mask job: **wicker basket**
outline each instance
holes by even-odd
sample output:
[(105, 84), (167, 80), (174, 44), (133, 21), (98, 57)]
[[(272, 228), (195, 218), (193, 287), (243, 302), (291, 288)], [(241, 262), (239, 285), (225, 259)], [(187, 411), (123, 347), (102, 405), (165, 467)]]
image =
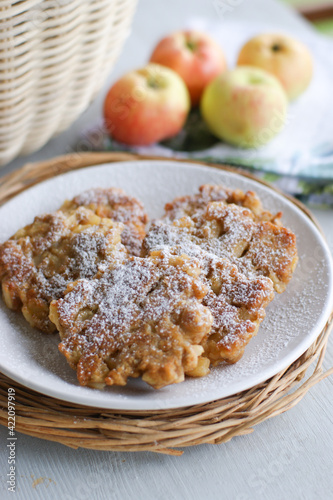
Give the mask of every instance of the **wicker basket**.
[(42, 147), (51, 137), (69, 127), (84, 110), (103, 84), (106, 77), (117, 57), (127, 36), (136, 5), (137, 0), (0, 0), (0, 165), (3, 165), (18, 155), (30, 153)]

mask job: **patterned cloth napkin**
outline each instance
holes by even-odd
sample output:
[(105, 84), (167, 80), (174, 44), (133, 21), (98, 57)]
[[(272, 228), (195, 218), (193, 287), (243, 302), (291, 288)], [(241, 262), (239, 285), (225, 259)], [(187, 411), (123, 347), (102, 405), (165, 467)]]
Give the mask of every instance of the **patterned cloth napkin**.
[[(185, 128), (174, 138), (149, 147), (127, 148), (111, 140), (101, 126), (97, 126), (85, 133), (84, 138), (93, 150), (129, 150), (144, 154), (159, 155), (218, 162), (245, 167), (279, 187), (284, 191), (312, 204), (319, 205), (333, 206), (333, 40), (324, 37), (314, 31), (308, 30), (296, 36), (309, 47), (314, 59), (314, 76), (308, 90), (289, 106), (286, 128), (271, 143), (257, 149), (242, 149), (223, 143), (210, 134), (203, 122), (198, 111), (193, 111), (190, 115)], [(276, 25), (247, 23), (243, 21), (235, 22), (209, 22), (201, 19), (189, 21), (189, 26), (209, 32), (221, 45), (227, 57), (229, 67), (234, 67), (240, 47), (251, 37), (261, 32), (277, 32)]]

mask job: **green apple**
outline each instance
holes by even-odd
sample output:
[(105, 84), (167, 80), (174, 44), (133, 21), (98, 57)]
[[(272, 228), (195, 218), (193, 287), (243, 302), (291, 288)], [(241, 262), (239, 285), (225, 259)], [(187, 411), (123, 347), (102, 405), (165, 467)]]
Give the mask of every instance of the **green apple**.
[(213, 134), (219, 138), (235, 145), (247, 148), (257, 148), (267, 143), (280, 132), (285, 123), (288, 100), (284, 90), (279, 82), (274, 76), (263, 70), (248, 66), (240, 66), (233, 70), (222, 73), (207, 86), (203, 94), (200, 105), (202, 117)]

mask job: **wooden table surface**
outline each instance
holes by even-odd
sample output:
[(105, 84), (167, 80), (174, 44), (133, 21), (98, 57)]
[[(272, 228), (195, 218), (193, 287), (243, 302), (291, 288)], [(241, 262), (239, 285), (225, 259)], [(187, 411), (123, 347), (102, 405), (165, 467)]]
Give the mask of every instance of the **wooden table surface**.
[[(256, 427), (253, 433), (218, 446), (206, 445), (186, 449), (182, 457), (174, 457), (145, 453), (124, 453), (102, 452), (81, 449), (74, 450), (58, 444), (18, 434), (17, 445), (17, 490), (15, 494), (7, 491), (7, 429), (0, 427), (0, 467), (1, 473), (0, 498), (21, 500), (48, 499), (169, 500), (217, 499), (240, 500), (264, 499), (274, 500), (303, 499), (301, 500), (333, 499), (333, 378), (329, 378), (314, 387), (296, 407), (281, 416), (271, 419)], [(213, 0), (140, 0), (132, 31), (114, 71), (97, 99), (71, 129), (51, 141), (39, 152), (29, 157), (16, 160), (2, 170), (3, 174), (10, 172), (29, 161), (37, 161), (73, 151), (80, 130), (98, 119), (106, 88), (123, 73), (146, 61), (151, 46), (162, 34), (182, 27), (189, 16), (217, 17)], [(234, 6), (228, 17), (252, 20), (276, 19), (282, 27), (294, 31), (310, 29), (306, 23), (275, 0), (222, 0), (227, 5)], [(314, 210), (315, 214), (320, 221), (333, 253), (333, 210)], [(325, 363), (326, 368), (333, 366), (333, 337), (329, 342)]]

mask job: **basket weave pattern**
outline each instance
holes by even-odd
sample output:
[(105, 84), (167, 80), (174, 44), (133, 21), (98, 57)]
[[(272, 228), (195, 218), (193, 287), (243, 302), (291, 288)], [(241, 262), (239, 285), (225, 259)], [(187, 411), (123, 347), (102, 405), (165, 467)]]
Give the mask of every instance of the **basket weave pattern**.
[(137, 0), (1, 0), (0, 8), (0, 165), (5, 164), (19, 154), (28, 154), (40, 148), (54, 135), (68, 128), (85, 109), (103, 84), (121, 49), (130, 27)]
[[(7, 426), (8, 387), (15, 388), (16, 431), (44, 439), (58, 442), (73, 448), (84, 448), (115, 451), (149, 451), (179, 456), (183, 452), (176, 447), (186, 447), (205, 443), (218, 444), (253, 431), (253, 427), (269, 418), (279, 415), (296, 405), (314, 385), (333, 373), (333, 368), (323, 372), (323, 363), (329, 335), (333, 325), (333, 311), (321, 333), (311, 347), (298, 359), (288, 367), (265, 382), (233, 396), (208, 403), (179, 409), (155, 411), (134, 411), (106, 410), (69, 403), (47, 396), (42, 395), (19, 384), (0, 374), (0, 425)], [(0, 184), (0, 204), (6, 201), (27, 188), (42, 181), (68, 171), (93, 165), (117, 161), (148, 159), (125, 153), (84, 153), (64, 156), (41, 163), (27, 165), (20, 170), (3, 178)], [(236, 172), (268, 186), (268, 184), (241, 170), (225, 166), (214, 167)], [(298, 200), (290, 199), (316, 224), (310, 212)]]

